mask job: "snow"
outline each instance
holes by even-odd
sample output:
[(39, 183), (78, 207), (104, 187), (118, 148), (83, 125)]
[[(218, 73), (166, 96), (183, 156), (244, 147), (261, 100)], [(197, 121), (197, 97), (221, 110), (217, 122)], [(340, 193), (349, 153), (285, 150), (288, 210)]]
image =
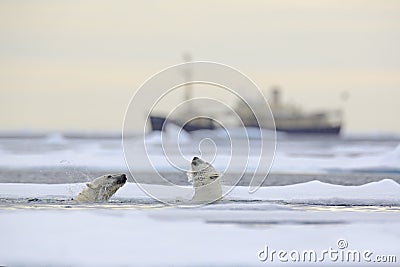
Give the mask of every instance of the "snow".
[(277, 225), (250, 227), (242, 227), (230, 224), (222, 224), (205, 223), (197, 219), (181, 219), (180, 210), (175, 210), (174, 219), (168, 220), (153, 217), (161, 211), (154, 210), (115, 210), (98, 212), (77, 210), (23, 211), (0, 212), (2, 231), (2, 241), (0, 245), (0, 258), (1, 264), (12, 266), (28, 265), (33, 266), (156, 266), (253, 266), (267, 264), (257, 260), (257, 252), (267, 245), (275, 249), (299, 250), (310, 249), (318, 250), (336, 246), (338, 238), (345, 238), (352, 249), (367, 249), (379, 254), (399, 256), (398, 251), (399, 237), (398, 222), (399, 216), (392, 216), (393, 221), (378, 224), (365, 223), (323, 226)]
[(363, 171), (400, 172), (400, 157), (399, 155), (400, 145), (399, 145), (392, 150), (384, 150), (381, 148), (375, 148), (349, 147), (335, 147), (331, 149), (327, 149), (322, 151), (311, 151), (303, 152), (303, 154), (296, 154), (286, 151), (277, 151), (272, 171), (299, 172), (330, 172)]
[[(248, 194), (248, 187), (237, 187), (221, 202), (206, 206), (185, 208), (164, 205), (151, 199), (135, 184), (129, 183), (120, 189), (110, 202), (80, 205), (67, 201), (56, 201), (72, 197), (85, 184), (0, 184), (0, 265), (13, 266), (203, 266), (265, 266), (286, 265), (279, 262), (260, 262), (256, 254), (267, 245), (271, 250), (314, 250), (318, 252), (331, 248), (337, 249), (338, 239), (346, 239), (351, 250), (370, 250), (376, 255), (395, 255), (400, 260), (399, 246), (400, 242), (400, 185), (388, 179), (359, 186), (342, 186), (327, 184), (316, 181), (295, 185), (267, 187), (260, 188), (255, 194)], [(168, 193), (172, 189), (166, 186), (150, 185)], [(36, 202), (27, 202), (24, 198), (39, 198)], [(334, 200), (341, 200), (340, 207), (330, 203)], [(53, 199), (54, 201), (41, 202), (40, 199)], [(186, 186), (187, 194), (192, 189)], [(312, 263), (317, 267), (323, 263)]]

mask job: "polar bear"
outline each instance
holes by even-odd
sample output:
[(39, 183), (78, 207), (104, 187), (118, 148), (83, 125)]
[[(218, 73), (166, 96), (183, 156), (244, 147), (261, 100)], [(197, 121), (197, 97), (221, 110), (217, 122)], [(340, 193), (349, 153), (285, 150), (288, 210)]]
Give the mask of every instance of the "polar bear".
[(188, 181), (193, 184), (195, 191), (194, 195), (192, 199), (193, 202), (212, 202), (218, 200), (222, 198), (222, 190), (221, 185), (219, 179), (221, 175), (210, 163), (204, 161), (198, 157), (194, 157), (191, 163), (191, 171), (187, 172)]
[(90, 183), (85, 184), (88, 186), (77, 196), (73, 200), (79, 202), (95, 202), (106, 201), (121, 187), (126, 183), (127, 179), (125, 174), (110, 174), (108, 175), (104, 175), (97, 178)]

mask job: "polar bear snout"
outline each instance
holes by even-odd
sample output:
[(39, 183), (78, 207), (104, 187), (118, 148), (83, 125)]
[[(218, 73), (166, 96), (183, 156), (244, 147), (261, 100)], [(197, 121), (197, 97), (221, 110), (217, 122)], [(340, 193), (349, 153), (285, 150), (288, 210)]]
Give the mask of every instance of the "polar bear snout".
[(124, 184), (127, 180), (127, 178), (125, 174), (122, 174), (120, 178), (119, 177), (118, 182)]
[(194, 157), (192, 160), (191, 164), (194, 166), (196, 166), (201, 162), (203, 161), (199, 158), (198, 157)]
[(193, 157), (191, 164), (192, 170), (193, 171), (202, 171), (208, 168), (208, 167), (212, 167), (209, 163), (205, 161), (198, 157)]
[(110, 175), (105, 175), (106, 178), (109, 183), (119, 185), (124, 185), (127, 181), (127, 179), (126, 174), (108, 174)]
[(118, 184), (125, 184), (127, 180), (127, 179), (125, 174), (121, 174), (121, 175), (117, 177), (116, 182)]

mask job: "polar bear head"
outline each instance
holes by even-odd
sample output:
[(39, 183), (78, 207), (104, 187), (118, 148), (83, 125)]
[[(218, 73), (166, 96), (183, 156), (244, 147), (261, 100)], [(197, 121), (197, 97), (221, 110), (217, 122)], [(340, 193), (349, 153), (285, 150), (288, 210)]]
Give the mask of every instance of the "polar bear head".
[(113, 195), (114, 195), (116, 191), (126, 183), (127, 179), (125, 174), (107, 174), (109, 175), (104, 175), (97, 178), (91, 182), (86, 184), (87, 186), (74, 200), (81, 202), (87, 202), (106, 201)]
[(211, 202), (222, 198), (222, 191), (221, 186), (219, 181), (221, 174), (209, 163), (197, 157), (194, 157), (191, 163), (191, 171), (187, 173), (188, 181), (192, 183), (195, 190), (195, 193), (192, 200), (196, 201), (205, 202)]

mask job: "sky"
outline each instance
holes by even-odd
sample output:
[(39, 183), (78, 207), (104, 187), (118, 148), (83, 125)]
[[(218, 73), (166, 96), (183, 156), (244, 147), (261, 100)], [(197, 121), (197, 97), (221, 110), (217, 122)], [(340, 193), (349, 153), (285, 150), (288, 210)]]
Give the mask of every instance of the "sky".
[[(345, 132), (371, 132), (400, 133), (400, 0), (331, 1), (157, 1), (18, 1), (2, 0), (0, 4), (0, 130), (50, 130), (121, 131), (125, 111), (133, 94), (148, 78), (163, 69), (182, 62), (182, 54), (189, 52), (194, 60), (202, 60), (223, 63), (238, 69), (249, 77), (267, 94), (271, 86), (278, 85), (283, 89), (284, 100), (310, 110), (343, 108), (345, 117)], [(345, 102), (342, 97), (345, 93), (348, 97)]]

